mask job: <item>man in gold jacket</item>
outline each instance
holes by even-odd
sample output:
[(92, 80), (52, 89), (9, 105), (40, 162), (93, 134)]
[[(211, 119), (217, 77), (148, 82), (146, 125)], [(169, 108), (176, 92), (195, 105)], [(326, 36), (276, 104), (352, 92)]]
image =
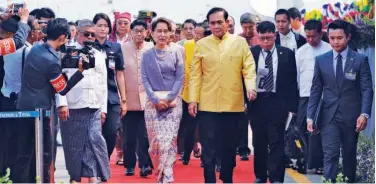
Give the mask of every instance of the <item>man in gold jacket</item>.
[(232, 183), (233, 169), (236, 164), (236, 150), (238, 143), (238, 120), (244, 112), (244, 96), (242, 78), (244, 78), (246, 93), (248, 100), (256, 100), (256, 79), (255, 62), (245, 39), (228, 33), (228, 12), (222, 8), (213, 8), (207, 13), (207, 18), (212, 35), (202, 39), (196, 43), (194, 58), (191, 65), (189, 87), (189, 113), (194, 117), (198, 114), (199, 124), (199, 131), (200, 141), (203, 148), (202, 157), (204, 168), (205, 183), (216, 183), (215, 166), (216, 150), (220, 149), (222, 158), (221, 162), (220, 179), (225, 183)]

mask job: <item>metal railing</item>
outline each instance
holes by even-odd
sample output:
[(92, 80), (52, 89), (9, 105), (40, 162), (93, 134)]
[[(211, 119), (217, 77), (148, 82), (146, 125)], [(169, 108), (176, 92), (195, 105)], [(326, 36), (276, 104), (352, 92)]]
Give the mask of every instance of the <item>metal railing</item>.
[[(17, 118), (15, 119), (24, 118), (35, 118), (35, 134), (36, 166), (36, 179), (37, 183), (47, 183), (51, 181), (43, 181), (44, 176), (43, 171), (44, 160), (43, 155), (44, 155), (43, 134), (43, 118), (46, 117), (50, 117), (52, 136), (54, 135), (53, 133), (54, 127), (53, 118), (54, 117), (50, 116), (54, 114), (49, 111), (48, 111), (41, 109), (37, 109), (34, 111), (18, 111), (0, 112), (0, 119), (12, 119)], [(53, 175), (51, 178), (52, 182), (53, 180)], [(50, 172), (53, 169), (51, 168), (50, 168)], [(52, 171), (51, 174), (54, 173)]]

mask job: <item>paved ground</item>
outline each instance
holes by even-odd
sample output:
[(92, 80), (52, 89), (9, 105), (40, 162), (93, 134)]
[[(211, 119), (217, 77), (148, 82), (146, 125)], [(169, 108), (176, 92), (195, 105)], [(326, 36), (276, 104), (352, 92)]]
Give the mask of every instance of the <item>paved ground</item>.
[[(321, 176), (311, 174), (303, 175), (302, 175), (290, 169), (287, 169), (286, 172), (285, 179), (285, 183), (322, 183), (321, 178)], [(62, 147), (58, 147), (56, 163), (55, 179), (56, 183), (69, 183), (69, 177), (67, 172), (65, 168), (64, 153)], [(252, 139), (252, 135), (250, 132), (249, 139), (249, 146), (251, 149), (253, 155)]]

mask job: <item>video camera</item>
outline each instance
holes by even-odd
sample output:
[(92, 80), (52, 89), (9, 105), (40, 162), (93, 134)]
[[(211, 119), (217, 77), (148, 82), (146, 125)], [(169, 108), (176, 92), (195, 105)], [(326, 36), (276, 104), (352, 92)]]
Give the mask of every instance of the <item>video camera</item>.
[(95, 60), (93, 48), (95, 44), (95, 42), (87, 41), (84, 42), (84, 47), (80, 49), (78, 49), (74, 46), (66, 46), (66, 48), (65, 49), (61, 49), (60, 51), (65, 54), (61, 60), (61, 67), (64, 68), (78, 68), (78, 66), (80, 58), (82, 58), (83, 64), (83, 69), (85, 70), (96, 67), (95, 66)]

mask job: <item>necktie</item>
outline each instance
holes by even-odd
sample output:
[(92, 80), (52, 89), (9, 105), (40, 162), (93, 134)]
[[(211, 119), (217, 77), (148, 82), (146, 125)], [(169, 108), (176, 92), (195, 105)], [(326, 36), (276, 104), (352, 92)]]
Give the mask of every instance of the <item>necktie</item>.
[(267, 69), (268, 67), (269, 72), (268, 73), (265, 77), (264, 85), (264, 89), (268, 92), (272, 91), (274, 88), (274, 79), (273, 70), (273, 66), (272, 59), (273, 61), (272, 54), (270, 51), (267, 51), (267, 56), (265, 60), (265, 65)]
[(341, 54), (338, 54), (337, 57), (336, 72), (336, 80), (337, 84), (341, 85), (343, 80), (343, 71), (342, 58)]

